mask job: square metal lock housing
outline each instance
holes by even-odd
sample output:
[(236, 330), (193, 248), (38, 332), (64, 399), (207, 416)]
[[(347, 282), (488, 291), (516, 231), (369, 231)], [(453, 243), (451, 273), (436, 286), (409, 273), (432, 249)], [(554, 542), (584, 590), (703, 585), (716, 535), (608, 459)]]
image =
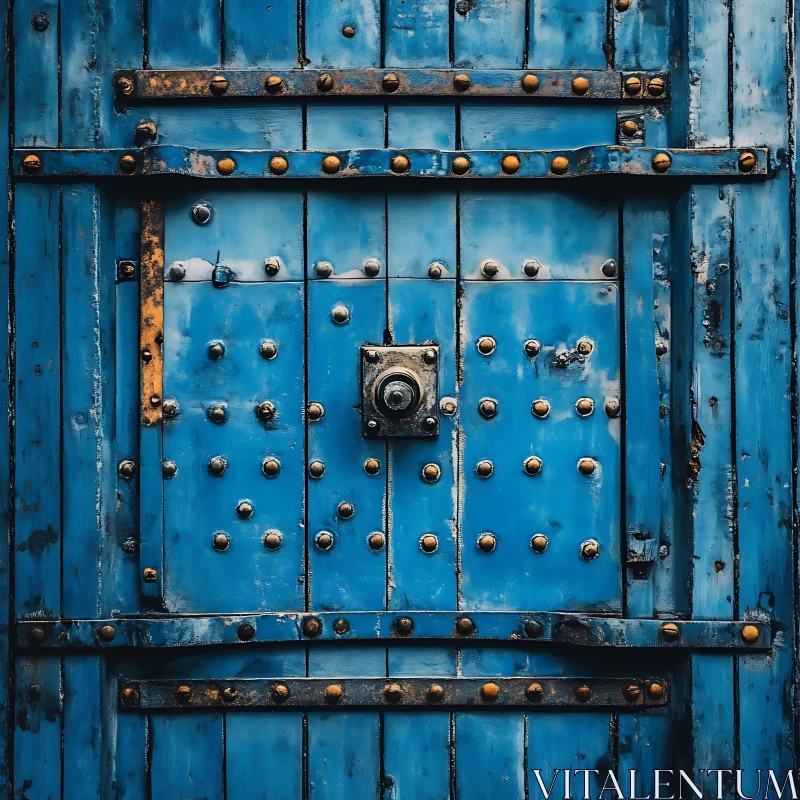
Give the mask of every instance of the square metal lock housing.
[(420, 346), (385, 346), (365, 345), (361, 347), (361, 386), (362, 430), (365, 438), (402, 437), (420, 437), (435, 438), (439, 435), (438, 383), (439, 346), (434, 344)]

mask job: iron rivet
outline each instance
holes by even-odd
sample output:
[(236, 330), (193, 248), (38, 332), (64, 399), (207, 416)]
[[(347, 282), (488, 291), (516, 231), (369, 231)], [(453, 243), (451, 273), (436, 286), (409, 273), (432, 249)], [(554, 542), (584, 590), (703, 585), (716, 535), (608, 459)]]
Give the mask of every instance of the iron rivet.
[(541, 554), (545, 552), (548, 546), (548, 538), (543, 534), (539, 533), (534, 535), (531, 540), (530, 545), (532, 551), (538, 554)]
[(617, 11), (623, 12), (628, 10), (630, 8), (630, 4), (631, 0), (616, 0), (615, 6)]
[(443, 266), (440, 263), (436, 262), (430, 265), (427, 273), (429, 278), (434, 279), (439, 279), (442, 277), (444, 270)]
[(366, 360), (370, 363), (376, 363), (378, 360), (378, 351), (371, 349), (365, 352), (364, 356)]
[(129, 96), (133, 94), (134, 90), (134, 83), (131, 78), (123, 76), (117, 79), (115, 86), (118, 93), (123, 96)]
[(738, 161), (738, 169), (743, 172), (748, 172), (752, 171), (756, 164), (756, 159), (754, 154), (750, 152), (745, 152), (740, 155)]
[(212, 78), (209, 85), (210, 92), (214, 95), (218, 96), (224, 94), (228, 88), (228, 81), (224, 76), (218, 75)]
[(248, 641), (252, 640), (255, 634), (255, 628), (250, 622), (242, 622), (237, 629), (237, 638), (242, 641)]
[(368, 458), (364, 463), (364, 469), (367, 475), (377, 475), (380, 470), (380, 463), (378, 459), (372, 458)]
[(537, 91), (539, 87), (539, 78), (533, 74), (526, 74), (522, 79), (522, 87), (525, 92), (529, 93), (533, 93)]
[(636, 135), (640, 130), (638, 124), (634, 121), (629, 119), (622, 122), (621, 129), (623, 134), (628, 137), (632, 137)]
[(323, 623), (318, 617), (306, 617), (303, 622), (303, 634), (307, 637), (314, 638), (320, 635), (323, 629)]
[(614, 418), (618, 417), (621, 411), (621, 404), (617, 398), (608, 398), (605, 403), (605, 409), (606, 413), (610, 418)]
[(365, 274), (369, 277), (376, 277), (380, 272), (380, 263), (377, 259), (372, 258), (365, 260), (363, 267)]
[(288, 160), (285, 158), (280, 156), (276, 156), (271, 158), (269, 165), (271, 173), (279, 175), (283, 175), (288, 171), (289, 165)]
[(210, 421), (215, 424), (221, 424), (225, 422), (227, 416), (225, 408), (219, 407), (212, 407), (208, 409), (207, 416)]
[[(143, 363), (150, 363), (152, 360), (152, 354), (149, 348), (144, 348), (141, 352), (141, 359)], [(160, 405), (160, 399), (157, 394), (150, 397), (150, 404), (154, 406)], [(154, 404), (154, 398), (156, 401)]]
[(664, 80), (660, 77), (654, 77), (649, 82), (647, 87), (649, 95), (656, 97), (660, 96), (663, 94), (665, 86)]
[(551, 162), (550, 169), (553, 174), (561, 175), (566, 173), (569, 167), (569, 162), (567, 158), (563, 156), (554, 157)]
[(189, 686), (185, 685), (179, 685), (174, 691), (174, 696), (177, 702), (184, 704), (190, 700), (192, 696), (192, 690)]
[(536, 456), (531, 456), (524, 461), (524, 470), (527, 475), (532, 476), (536, 476), (541, 472), (542, 466), (542, 460)]
[(451, 163), (451, 169), (454, 174), (461, 175), (466, 174), (470, 168), (470, 162), (468, 158), (463, 156), (456, 156)]
[(531, 411), (534, 416), (540, 419), (544, 419), (549, 415), (551, 408), (549, 401), (542, 399), (537, 399), (532, 404)]
[(573, 79), (571, 86), (574, 94), (581, 96), (586, 95), (590, 87), (589, 81), (584, 77), (580, 76)]
[(342, 28), (342, 35), (346, 38), (353, 38), (356, 32), (354, 27), (349, 25)]
[(591, 398), (583, 397), (576, 402), (576, 410), (579, 415), (583, 417), (590, 416), (593, 412), (594, 406), (594, 402)]
[(517, 155), (506, 155), (501, 162), (501, 168), (504, 173), (509, 175), (514, 174), (518, 171), (521, 165), (521, 161)]
[(45, 639), (45, 632), (43, 628), (37, 626), (29, 629), (28, 633), (28, 637), (29, 641), (33, 644), (41, 644)]
[(480, 692), (483, 699), (488, 702), (493, 702), (498, 698), (500, 691), (499, 686), (492, 682), (488, 682), (482, 686)]
[(121, 461), (118, 467), (118, 475), (124, 479), (128, 480), (134, 477), (136, 469), (134, 461), (128, 459)]
[(208, 357), (210, 360), (215, 361), (221, 360), (225, 354), (225, 348), (223, 344), (218, 342), (215, 342), (210, 344), (207, 351)]
[(625, 93), (631, 96), (639, 94), (642, 88), (642, 83), (640, 77), (632, 76), (625, 80), (624, 85)]
[(590, 688), (586, 685), (582, 685), (575, 688), (575, 696), (578, 702), (585, 703), (589, 701), (592, 696), (592, 692)]
[(148, 582), (155, 582), (157, 579), (157, 571), (153, 568), (148, 568), (143, 569), (143, 581)]
[(623, 690), (623, 695), (626, 701), (631, 702), (635, 702), (639, 699), (641, 695), (641, 691), (640, 687), (636, 684), (628, 684)]
[(255, 413), (259, 420), (264, 421), (269, 421), (276, 415), (276, 409), (274, 404), (269, 401), (263, 401), (256, 406)]
[(577, 467), (580, 474), (586, 476), (588, 476), (594, 473), (596, 469), (596, 463), (593, 459), (589, 458), (581, 458), (578, 463)]
[(119, 271), (120, 277), (127, 278), (129, 279), (135, 277), (136, 271), (136, 267), (133, 261), (126, 260), (121, 260), (119, 263)]
[(254, 508), (252, 504), (248, 501), (242, 501), (237, 505), (236, 510), (237, 516), (241, 519), (248, 519), (252, 516), (254, 512)]
[(582, 543), (580, 549), (581, 557), (585, 560), (592, 560), (599, 555), (599, 544), (594, 538)]
[(334, 632), (338, 635), (342, 635), (347, 633), (350, 629), (350, 625), (348, 621), (344, 618), (336, 618), (333, 623), (333, 628)]
[(440, 402), (440, 409), (443, 414), (447, 416), (451, 416), (454, 415), (457, 409), (457, 405), (454, 398), (444, 397)]
[(423, 355), (423, 359), (426, 364), (433, 364), (436, 362), (437, 354), (436, 350), (430, 349), (425, 351)]
[(496, 340), (490, 336), (481, 336), (477, 341), (476, 345), (479, 352), (484, 355), (489, 355), (495, 352), (496, 348)]
[(476, 466), (475, 470), (477, 475), (482, 478), (489, 478), (493, 473), (493, 465), (491, 461), (487, 460), (481, 460)]
[(186, 271), (183, 263), (179, 262), (175, 262), (170, 266), (168, 275), (170, 280), (178, 282), (182, 280), (186, 276)]
[(130, 174), (134, 172), (136, 168), (136, 160), (134, 156), (130, 154), (124, 154), (119, 160), (118, 164), (120, 171), (124, 174)]
[(657, 357), (661, 357), (667, 353), (668, 349), (667, 343), (663, 340), (659, 339), (656, 343), (655, 348)]
[(282, 704), (288, 700), (291, 693), (288, 687), (283, 684), (277, 684), (271, 688), (271, 696), (274, 702)]
[(543, 688), (539, 682), (533, 682), (527, 688), (525, 693), (527, 699), (531, 702), (540, 702), (543, 698)]
[(225, 458), (221, 456), (215, 456), (209, 460), (207, 468), (210, 475), (214, 477), (219, 477), (224, 473), (227, 467), (227, 462)]
[(125, 687), (121, 693), (121, 698), (124, 705), (129, 706), (134, 706), (138, 701), (138, 693), (136, 689), (131, 687)]
[(334, 174), (338, 172), (341, 166), (341, 161), (339, 157), (334, 155), (329, 155), (324, 158), (322, 164), (322, 170), (327, 174)]
[(403, 694), (403, 690), (400, 684), (387, 684), (384, 689), (384, 694), (387, 700), (392, 703), (398, 703), (402, 698)]
[(497, 275), (499, 271), (498, 265), (493, 261), (486, 261), (481, 268), (481, 272), (485, 277), (490, 279)]
[(462, 636), (472, 636), (476, 630), (474, 622), (469, 617), (459, 617), (455, 623), (455, 628), (457, 633)]
[(423, 421), (423, 425), (427, 430), (434, 431), (437, 426), (437, 419), (434, 417), (426, 417)]
[(399, 617), (394, 624), (394, 629), (397, 635), (405, 637), (412, 634), (414, 627), (414, 623), (412, 619), (408, 617)]
[(346, 306), (338, 305), (332, 309), (331, 315), (333, 320), (336, 324), (342, 325), (348, 322), (350, 318), (350, 313)]
[(426, 699), (431, 703), (440, 703), (444, 698), (445, 694), (444, 689), (441, 685), (433, 684), (426, 690)]
[(523, 265), (523, 271), (526, 276), (533, 278), (537, 277), (538, 274), (541, 268), (541, 266), (539, 262), (535, 260), (528, 260)]
[(327, 73), (323, 73), (317, 80), (316, 85), (319, 91), (327, 93), (334, 87), (334, 80), (332, 76)]
[(234, 172), (236, 165), (233, 159), (229, 158), (223, 158), (218, 161), (217, 165), (217, 169), (220, 174), (224, 175), (228, 175)]
[(194, 222), (200, 225), (205, 225), (211, 220), (211, 210), (208, 204), (204, 203), (195, 203), (191, 210), (191, 216)]
[(424, 553), (434, 553), (438, 548), (438, 539), (434, 534), (426, 533), (420, 539), (420, 547)]
[(277, 344), (270, 340), (266, 340), (260, 344), (259, 350), (260, 356), (266, 360), (272, 360), (277, 356), (278, 352)]
[(317, 402), (312, 402), (308, 404), (307, 411), (307, 418), (313, 422), (321, 420), (324, 416), (324, 408), (322, 404)]
[(212, 542), (214, 549), (220, 552), (227, 550), (230, 544), (230, 538), (227, 534), (223, 533), (218, 533), (214, 535)]
[(616, 261), (612, 259), (609, 259), (602, 264), (601, 270), (604, 276), (611, 278), (616, 277), (618, 270)]
[(234, 702), (238, 697), (238, 691), (233, 687), (226, 687), (222, 692), (222, 697), (224, 702), (229, 703)]
[(274, 458), (268, 458), (263, 461), (262, 466), (262, 471), (265, 476), (271, 478), (276, 477), (280, 471), (280, 464), (278, 460)]
[(284, 82), (281, 77), (273, 75), (269, 77), (265, 83), (265, 90), (270, 94), (277, 94), (282, 92), (284, 88)]
[(329, 278), (334, 273), (333, 267), (331, 263), (326, 261), (321, 261), (316, 264), (314, 268), (316, 276), (320, 278)]
[(540, 622), (536, 620), (528, 620), (525, 624), (525, 632), (528, 637), (533, 638), (539, 638), (543, 632), (543, 628)]
[(655, 171), (659, 173), (664, 173), (671, 167), (671, 157), (666, 153), (657, 153), (652, 160), (652, 166)]
[(23, 159), (22, 166), (23, 171), (27, 174), (34, 174), (39, 172), (42, 166), (42, 162), (39, 156), (34, 154), (29, 154)]
[(748, 643), (751, 644), (757, 641), (759, 637), (759, 630), (756, 626), (752, 625), (745, 625), (742, 630), (741, 635), (743, 640)]
[(318, 549), (325, 551), (329, 550), (333, 547), (334, 541), (332, 534), (322, 530), (315, 538), (315, 544)]
[(32, 27), (37, 31), (40, 32), (47, 30), (50, 24), (49, 18), (47, 14), (43, 12), (37, 12), (32, 15), (31, 20)]
[(541, 350), (541, 344), (537, 340), (531, 339), (524, 342), (524, 349), (527, 356), (532, 358), (538, 356)]
[(410, 168), (410, 161), (405, 155), (395, 155), (391, 161), (391, 169), (393, 173), (400, 174), (404, 173)]
[(491, 399), (486, 399), (481, 401), (478, 408), (480, 415), (486, 419), (491, 419), (497, 416), (498, 406), (497, 402)]
[(471, 79), (466, 73), (462, 73), (455, 76), (453, 80), (453, 85), (457, 91), (462, 92), (469, 90), (471, 83)]
[(655, 700), (660, 700), (664, 695), (664, 689), (662, 685), (656, 682), (652, 682), (647, 685), (647, 693), (650, 699)]
[(584, 338), (578, 341), (576, 347), (577, 351), (580, 355), (585, 356), (589, 355), (594, 349), (594, 345), (592, 341)]
[(367, 540), (369, 548), (374, 551), (380, 551), (384, 547), (385, 541), (383, 534), (378, 532), (373, 532), (375, 533), (370, 534)]
[(343, 694), (342, 687), (338, 684), (332, 684), (325, 688), (324, 696), (327, 703), (335, 704), (341, 701)]
[(680, 637), (680, 630), (675, 623), (666, 623), (660, 627), (660, 633), (663, 640), (667, 642), (672, 642), (677, 641)]
[(383, 77), (382, 82), (382, 89), (386, 92), (395, 92), (399, 87), (399, 81), (397, 77), (394, 73), (388, 73)]
[(282, 543), (282, 534), (276, 530), (268, 530), (264, 537), (263, 543), (265, 548), (269, 551), (275, 551), (279, 549)]
[(496, 537), (490, 533), (483, 533), (478, 539), (478, 546), (481, 551), (485, 553), (491, 553), (496, 549), (497, 543)]
[(320, 478), (323, 476), (325, 469), (323, 462), (316, 460), (310, 463), (308, 468), (309, 474), (312, 478)]
[(177, 473), (178, 469), (177, 464), (173, 461), (169, 460), (165, 460), (162, 464), (162, 476), (166, 479), (170, 479), (174, 477)]
[(345, 501), (339, 503), (337, 507), (337, 514), (339, 518), (345, 520), (350, 519), (354, 516), (355, 510), (353, 504)]

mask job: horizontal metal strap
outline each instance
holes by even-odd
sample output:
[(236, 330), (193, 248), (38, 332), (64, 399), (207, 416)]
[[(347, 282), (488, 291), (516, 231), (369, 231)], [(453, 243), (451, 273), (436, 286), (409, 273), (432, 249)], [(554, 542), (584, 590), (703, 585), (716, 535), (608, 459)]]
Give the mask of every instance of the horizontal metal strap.
[(364, 708), (391, 707), (546, 708), (563, 707), (632, 709), (663, 706), (669, 702), (669, 683), (662, 678), (632, 679), (537, 678), (457, 678), (438, 677), (416, 678), (392, 677), (388, 678), (302, 678), (207, 680), (118, 680), (119, 706), (122, 710), (162, 710), (223, 708), (232, 709)]
[(77, 177), (181, 175), (203, 178), (270, 178), (274, 180), (297, 178), (317, 178), (325, 180), (372, 177), (387, 177), (399, 180), (411, 178), (491, 178), (513, 181), (519, 179), (564, 179), (604, 175), (663, 178), (671, 176), (689, 178), (753, 178), (768, 175), (768, 148), (704, 149), (660, 149), (614, 145), (585, 147), (571, 150), (502, 151), (476, 150), (469, 151), (365, 149), (329, 151), (197, 150), (176, 145), (158, 145), (138, 150), (108, 149), (16, 149), (14, 158), (15, 174), (25, 177)]
[(115, 72), (114, 83), (118, 100), (122, 103), (144, 100), (255, 98), (278, 100), (299, 97), (477, 97), (572, 99), (584, 102), (595, 100), (622, 100), (630, 102), (664, 101), (669, 95), (669, 75), (659, 72), (622, 72), (587, 70), (512, 70), (360, 69), (321, 70), (293, 69), (289, 70), (123, 70)]
[(697, 650), (761, 650), (771, 647), (770, 625), (760, 621), (697, 621), (606, 618), (555, 612), (409, 612), (382, 612), (266, 613), (253, 615), (133, 618), (98, 620), (19, 621), (17, 625), (17, 641), (21, 647), (83, 648), (134, 647), (148, 648), (309, 641), (362, 641), (449, 640), (464, 643), (472, 641), (499, 641), (529, 645), (534, 641), (593, 647), (682, 648)]

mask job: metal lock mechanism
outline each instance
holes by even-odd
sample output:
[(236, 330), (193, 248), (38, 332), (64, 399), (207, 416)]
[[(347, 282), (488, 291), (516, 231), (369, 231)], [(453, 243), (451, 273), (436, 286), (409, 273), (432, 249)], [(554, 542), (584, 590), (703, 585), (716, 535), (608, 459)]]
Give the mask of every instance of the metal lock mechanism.
[(439, 345), (411, 346), (380, 346), (364, 345), (361, 349), (361, 384), (362, 430), (365, 438), (398, 437), (437, 437), (439, 433), (438, 400), (438, 375)]

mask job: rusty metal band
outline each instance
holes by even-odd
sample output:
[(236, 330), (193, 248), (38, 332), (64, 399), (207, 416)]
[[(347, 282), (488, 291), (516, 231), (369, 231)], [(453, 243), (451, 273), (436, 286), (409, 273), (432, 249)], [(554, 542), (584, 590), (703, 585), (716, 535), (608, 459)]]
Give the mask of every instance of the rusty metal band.
[(598, 101), (655, 102), (669, 99), (669, 75), (661, 72), (622, 72), (585, 70), (507, 70), (363, 69), (319, 70), (295, 69), (291, 70), (125, 70), (114, 73), (114, 84), (118, 101), (123, 104), (137, 101), (199, 99), (224, 100), (230, 98), (263, 98), (268, 101), (305, 97), (333, 98), (338, 97), (441, 97), (478, 98), (567, 99), (583, 102)]
[(255, 615), (134, 618), (95, 620), (20, 621), (16, 624), (18, 645), (22, 648), (98, 649), (126, 647), (143, 648), (220, 646), (323, 641), (401, 643), (408, 641), (439, 641), (457, 645), (497, 641), (524, 648), (546, 643), (585, 647), (607, 647), (699, 650), (764, 651), (771, 647), (771, 625), (764, 620), (728, 621), (700, 621), (605, 618), (554, 612), (384, 612), (264, 613)]
[(191, 177), (221, 179), (252, 178), (278, 180), (305, 179), (336, 180), (360, 178), (388, 178), (394, 180), (449, 178), (460, 180), (489, 179), (512, 181), (523, 179), (567, 180), (587, 177), (612, 176), (666, 180), (670, 178), (730, 180), (764, 178), (769, 172), (769, 150), (761, 147), (676, 149), (601, 145), (565, 150), (499, 150), (359, 149), (330, 151), (220, 150), (201, 150), (174, 145), (155, 145), (136, 150), (20, 149), (14, 150), (14, 174), (21, 178), (120, 177), (182, 175)]
[(661, 678), (605, 679), (581, 678), (455, 678), (439, 677), (417, 678), (394, 677), (390, 678), (301, 678), (209, 680), (118, 680), (119, 709), (130, 711), (225, 709), (348, 709), (433, 707), (478, 709), (483, 708), (595, 708), (636, 709), (666, 706), (669, 701), (669, 682)]
[(150, 426), (160, 424), (162, 419), (163, 374), (162, 348), (164, 317), (164, 211), (162, 203), (144, 200), (141, 205), (140, 314), (141, 409), (141, 420), (143, 425)]

